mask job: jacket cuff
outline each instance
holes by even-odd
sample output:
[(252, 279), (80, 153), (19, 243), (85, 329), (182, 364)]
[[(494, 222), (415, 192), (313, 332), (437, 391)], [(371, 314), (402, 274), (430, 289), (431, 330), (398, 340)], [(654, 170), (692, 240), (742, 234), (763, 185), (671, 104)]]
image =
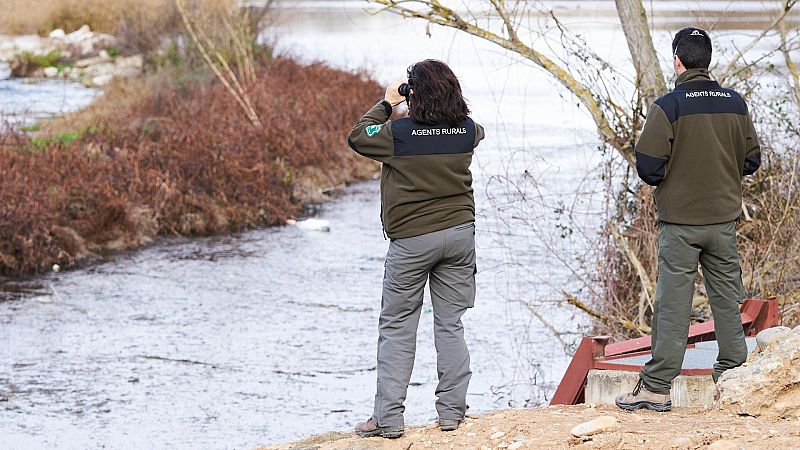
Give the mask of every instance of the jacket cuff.
[(391, 104), (387, 101), (386, 100), (382, 100), (380, 104), (381, 105), (383, 106), (386, 112), (388, 118), (389, 117), (390, 117), (392, 113), (393, 109)]

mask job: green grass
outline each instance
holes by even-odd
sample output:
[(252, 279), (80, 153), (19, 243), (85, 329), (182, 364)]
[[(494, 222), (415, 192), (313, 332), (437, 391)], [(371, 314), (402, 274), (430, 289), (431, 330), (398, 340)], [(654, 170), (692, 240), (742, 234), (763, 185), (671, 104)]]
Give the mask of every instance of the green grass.
[(20, 57), (31, 64), (40, 67), (46, 67), (55, 66), (61, 58), (61, 53), (57, 49), (46, 54), (40, 55), (34, 54), (30, 52), (24, 52), (20, 54)]
[(41, 126), (39, 123), (36, 123), (32, 124), (21, 127), (20, 131), (28, 133), (37, 132), (41, 130)]
[(37, 136), (31, 138), (30, 143), (35, 150), (42, 151), (51, 146), (58, 145), (67, 145), (83, 137), (84, 135), (96, 133), (99, 129), (99, 125), (91, 125), (78, 130), (73, 130), (46, 136)]

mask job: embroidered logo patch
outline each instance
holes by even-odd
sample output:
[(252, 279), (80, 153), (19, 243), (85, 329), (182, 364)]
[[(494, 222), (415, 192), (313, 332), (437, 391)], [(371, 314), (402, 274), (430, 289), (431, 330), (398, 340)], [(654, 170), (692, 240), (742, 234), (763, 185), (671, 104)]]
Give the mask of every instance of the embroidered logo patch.
[(382, 126), (383, 125), (377, 124), (375, 125), (370, 125), (365, 128), (366, 135), (371, 138), (379, 132)]

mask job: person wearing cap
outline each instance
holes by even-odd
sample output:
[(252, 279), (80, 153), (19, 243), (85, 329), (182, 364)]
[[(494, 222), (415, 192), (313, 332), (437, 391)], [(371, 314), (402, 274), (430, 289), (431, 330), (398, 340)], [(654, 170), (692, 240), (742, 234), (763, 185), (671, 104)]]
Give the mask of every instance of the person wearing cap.
[[(475, 208), (470, 167), (475, 148), (484, 137), (484, 128), (467, 116), (470, 112), (455, 74), (444, 62), (424, 59), (408, 68), (406, 98), (400, 91), (405, 79), (387, 87), (384, 99), (371, 108), (358, 122), (350, 133), (348, 141), (353, 150), (363, 156), (381, 162), (381, 221), (390, 242), (385, 262), (377, 355), (377, 385), (372, 416), (354, 428), (361, 437), (399, 438), (404, 434), (404, 404), (415, 358), (416, 341), (425, 285), (429, 283), (432, 304), (438, 378), (436, 407), (441, 431), (455, 431), (465, 416), (467, 391), (472, 372), (461, 316), (474, 305), (476, 295)], [(405, 101), (408, 105), (408, 116), (390, 120), (394, 107)]]
[(672, 407), (670, 392), (672, 380), (680, 373), (687, 344), (697, 266), (700, 263), (713, 316), (719, 351), (712, 375), (715, 382), (727, 370), (745, 363), (747, 352), (739, 307), (743, 299), (743, 289), (736, 237), (736, 226), (742, 210), (741, 178), (756, 172), (761, 162), (759, 141), (745, 102), (737, 92), (721, 87), (709, 74), (713, 43), (705, 30), (691, 27), (679, 31), (673, 39), (672, 50), (677, 78), (674, 90), (656, 100), (649, 110), (643, 130), (635, 147), (637, 173), (645, 183), (655, 186), (655, 201), (659, 222), (658, 277), (652, 327), (652, 356), (641, 371), (639, 381), (631, 393), (616, 398), (616, 405), (625, 410), (645, 408), (657, 411), (669, 411)]

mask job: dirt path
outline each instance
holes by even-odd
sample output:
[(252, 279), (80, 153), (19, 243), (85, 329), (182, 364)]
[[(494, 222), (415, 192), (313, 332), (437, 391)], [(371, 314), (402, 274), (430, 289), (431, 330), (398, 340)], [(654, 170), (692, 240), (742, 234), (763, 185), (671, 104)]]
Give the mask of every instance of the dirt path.
[[(766, 419), (738, 416), (717, 410), (696, 408), (681, 408), (669, 413), (657, 413), (649, 411), (625, 412), (610, 406), (575, 405), (524, 409), (504, 410), (468, 420), (458, 431), (450, 433), (440, 432), (434, 424), (422, 427), (408, 427), (404, 438), (389, 440), (378, 438), (362, 439), (351, 433), (328, 433), (281, 445), (264, 447), (259, 450), (340, 449), (366, 450), (371, 449), (399, 450), (430, 449), (651, 449), (696, 449), (701, 448), (724, 449), (767, 449), (771, 450), (800, 449), (800, 420), (773, 421)], [(616, 429), (582, 438), (575, 438), (569, 432), (574, 426), (604, 415), (615, 417), (618, 422)]]

